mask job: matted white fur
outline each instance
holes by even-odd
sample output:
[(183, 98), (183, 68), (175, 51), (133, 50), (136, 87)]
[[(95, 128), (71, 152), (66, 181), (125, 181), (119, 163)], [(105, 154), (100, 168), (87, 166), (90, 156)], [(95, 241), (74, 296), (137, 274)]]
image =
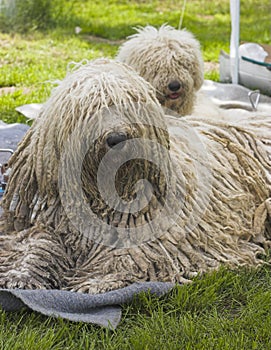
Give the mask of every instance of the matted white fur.
[[(165, 116), (151, 85), (126, 65), (111, 60), (101, 59), (74, 68), (54, 91), (11, 159), (12, 172), (2, 204), (4, 211), (0, 218), (0, 288), (61, 289), (90, 293), (99, 293), (123, 287), (135, 282), (146, 281), (179, 282), (198, 273), (217, 268), (222, 264), (234, 267), (245, 265), (256, 266), (263, 263), (271, 235), (270, 160), (263, 143), (268, 123), (255, 121), (251, 129), (215, 121), (200, 120), (194, 117), (178, 118)], [(257, 139), (254, 131), (259, 128), (264, 132), (263, 141)], [(111, 191), (112, 186), (119, 196), (103, 197)], [(117, 148), (112, 147), (112, 135), (116, 142)], [(118, 141), (125, 136), (124, 144)], [(115, 173), (116, 163), (120, 165)], [(125, 162), (119, 163), (125, 157)]]
[[(120, 48), (116, 59), (131, 66), (156, 89), (157, 97), (162, 105), (176, 112), (181, 116), (192, 114), (196, 93), (202, 85), (204, 80), (203, 71), (203, 61), (199, 42), (192, 33), (186, 30), (177, 30), (168, 25), (164, 25), (157, 29), (152, 26), (147, 26), (143, 28), (137, 28), (137, 33), (127, 38), (129, 39)], [(169, 85), (174, 82), (172, 91)], [(180, 86), (177, 90), (178, 86), (177, 81)]]

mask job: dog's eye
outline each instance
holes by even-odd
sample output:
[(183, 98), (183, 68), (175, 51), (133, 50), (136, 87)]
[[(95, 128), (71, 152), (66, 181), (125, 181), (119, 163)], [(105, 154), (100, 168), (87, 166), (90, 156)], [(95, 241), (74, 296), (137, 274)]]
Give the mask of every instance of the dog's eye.
[(125, 144), (125, 143), (123, 142), (127, 140), (127, 136), (125, 133), (119, 132), (121, 133), (115, 132), (113, 132), (109, 134), (106, 140), (107, 145), (111, 148), (118, 149), (118, 150), (123, 148)]

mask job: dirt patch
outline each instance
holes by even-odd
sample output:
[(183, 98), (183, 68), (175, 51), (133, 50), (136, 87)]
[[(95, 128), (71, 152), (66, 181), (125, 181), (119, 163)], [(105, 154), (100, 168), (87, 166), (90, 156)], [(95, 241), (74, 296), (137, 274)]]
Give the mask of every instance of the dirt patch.
[(84, 35), (84, 39), (90, 42), (98, 43), (102, 43), (112, 45), (121, 45), (125, 40), (126, 39), (118, 40), (112, 40), (96, 36), (92, 35)]
[[(7, 94), (11, 94), (19, 90), (22, 90), (22, 88), (20, 88), (13, 86), (9, 86), (11, 87), (0, 87), (0, 96), (7, 95)], [(31, 89), (29, 88), (23, 88), (23, 94), (27, 94), (31, 92)]]
[(214, 15), (202, 15), (198, 14), (197, 16), (202, 19), (207, 20), (213, 20), (214, 19)]
[(0, 88), (0, 96), (8, 94), (13, 93), (17, 90), (17, 88), (13, 86), (9, 87), (4, 87)]

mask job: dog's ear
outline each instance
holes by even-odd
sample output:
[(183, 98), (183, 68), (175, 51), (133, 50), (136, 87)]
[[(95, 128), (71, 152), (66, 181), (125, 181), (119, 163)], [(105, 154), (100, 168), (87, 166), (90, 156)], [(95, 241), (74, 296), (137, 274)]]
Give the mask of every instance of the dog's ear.
[(194, 53), (195, 56), (192, 75), (194, 80), (194, 86), (195, 90), (199, 90), (201, 87), (204, 81), (204, 64), (202, 56), (200, 51)]
[(178, 42), (182, 52), (184, 52), (185, 56), (188, 54), (189, 56), (188, 63), (186, 66), (194, 80), (194, 86), (195, 90), (199, 90), (204, 82), (204, 64), (202, 55), (201, 51), (200, 42), (196, 39), (192, 33), (186, 30), (179, 30), (175, 32), (178, 38)]

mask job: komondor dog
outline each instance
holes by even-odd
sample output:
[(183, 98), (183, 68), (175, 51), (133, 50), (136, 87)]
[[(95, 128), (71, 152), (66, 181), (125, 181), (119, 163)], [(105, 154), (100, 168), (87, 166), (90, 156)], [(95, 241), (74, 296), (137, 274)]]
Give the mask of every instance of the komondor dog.
[(174, 111), (181, 116), (188, 115), (192, 113), (196, 98), (196, 94), (202, 85), (204, 80), (203, 71), (203, 61), (199, 43), (191, 33), (185, 30), (177, 30), (167, 25), (164, 25), (157, 29), (151, 26), (137, 29), (138, 33), (131, 36), (120, 48), (116, 59), (127, 64), (132, 67), (143, 77), (152, 84), (156, 91), (157, 97), (161, 104), (169, 109)]
[[(250, 118), (258, 115), (270, 117), (270, 104), (262, 104), (258, 106), (257, 111), (250, 106), (248, 95), (247, 98), (247, 103), (241, 103), (237, 101), (222, 101), (211, 99), (204, 90), (207, 86), (202, 86), (204, 79), (203, 59), (200, 50), (200, 44), (192, 34), (185, 30), (177, 30), (167, 25), (163, 25), (159, 29), (149, 26), (137, 29), (137, 33), (129, 37), (127, 41), (120, 47), (116, 59), (127, 64), (137, 71), (144, 79), (151, 83), (156, 90), (157, 97), (161, 104), (167, 108), (167, 113), (178, 117), (189, 115), (199, 116), (208, 119), (229, 120), (233, 121), (244, 118)], [(234, 91), (238, 96), (238, 85), (231, 85), (234, 98)], [(228, 87), (225, 95), (229, 94), (229, 84), (223, 84)]]
[(269, 215), (271, 211), (270, 194), (270, 161), (261, 141), (257, 140), (251, 130), (192, 118), (185, 120), (165, 116), (151, 85), (123, 64), (104, 59), (77, 65), (55, 89), (34, 124), (28, 132), (11, 159), (11, 175), (2, 205), (4, 211), (0, 221), (0, 288), (61, 289), (90, 293), (98, 293), (116, 289), (139, 281), (165, 281), (178, 282), (190, 278), (198, 273), (217, 268), (222, 264), (234, 267), (246, 264), (256, 266), (264, 262), (271, 232)]

